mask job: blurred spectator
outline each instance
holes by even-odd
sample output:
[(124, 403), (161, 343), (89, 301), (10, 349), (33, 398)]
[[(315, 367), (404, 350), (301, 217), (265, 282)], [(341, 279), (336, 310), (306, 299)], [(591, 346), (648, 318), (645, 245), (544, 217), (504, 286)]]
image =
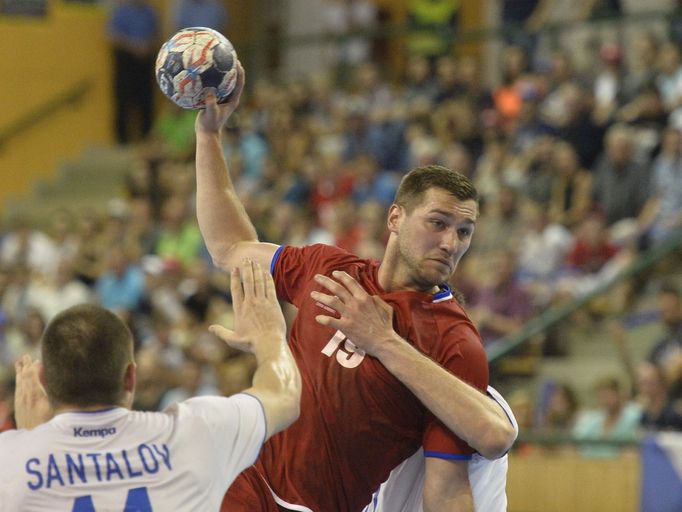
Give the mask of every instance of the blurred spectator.
[(659, 90), (666, 108), (670, 112), (674, 110), (681, 105), (682, 97), (682, 64), (680, 61), (680, 51), (676, 44), (669, 42), (662, 45), (659, 51), (657, 59), (658, 75), (656, 78), (656, 84)]
[(203, 370), (202, 365), (191, 359), (186, 359), (182, 367), (181, 373), (178, 377), (178, 385), (170, 389), (164, 393), (158, 406), (158, 410), (164, 410), (173, 403), (178, 403), (194, 396), (221, 396), (220, 390), (214, 386), (206, 382), (205, 376)]
[(658, 296), (658, 306), (661, 317), (662, 326), (665, 330), (665, 334), (654, 346), (650, 352), (648, 358), (650, 362), (659, 366), (670, 374), (682, 360), (682, 295), (678, 289), (671, 285), (664, 285), (661, 289)]
[(624, 101), (623, 83), (626, 75), (624, 65), (622, 48), (618, 45), (614, 43), (604, 43), (601, 47), (599, 53), (600, 60), (603, 65), (595, 78), (593, 86), (593, 92), (595, 104), (594, 109), (594, 116), (601, 122), (605, 122), (611, 118), (616, 110)]
[(648, 242), (656, 245), (682, 230), (682, 134), (678, 129), (668, 128), (663, 132), (662, 137), (661, 153), (657, 156), (652, 165), (652, 175), (651, 195), (642, 212), (639, 219)]
[(437, 90), (430, 62), (426, 57), (419, 55), (413, 55), (408, 57), (406, 65), (405, 74), (404, 98), (409, 105), (415, 102), (431, 102), (435, 98)]
[[(629, 248), (621, 248), (612, 243), (603, 216), (599, 213), (593, 213), (584, 219), (577, 227), (575, 241), (567, 257), (567, 272), (557, 285), (557, 294), (560, 300), (584, 296), (613, 281), (624, 268), (632, 261), (633, 253)], [(621, 281), (616, 290), (593, 300), (588, 306), (588, 311), (592, 314), (598, 316), (620, 312), (631, 296), (631, 283), (627, 281)]]
[(4, 265), (14, 265), (19, 264), (26, 265), (32, 270), (47, 275), (52, 274), (58, 263), (58, 257), (59, 253), (53, 241), (43, 232), (32, 227), (28, 219), (21, 216), (16, 216), (11, 220), (9, 232), (3, 236), (0, 254), (0, 262)]
[[(518, 148), (520, 153), (515, 165), (520, 173), (525, 194), (529, 199), (547, 208), (552, 195), (552, 188), (556, 173), (552, 161), (553, 139), (546, 135), (541, 135), (542, 131), (537, 131), (533, 128), (524, 134), (529, 138), (524, 142), (516, 140), (524, 145)], [(524, 129), (520, 126), (518, 134), (523, 134)]]
[(667, 380), (662, 369), (653, 363), (645, 362), (638, 365), (637, 372), (636, 388), (637, 392), (636, 399), (642, 408), (641, 427), (646, 430), (669, 430), (682, 431), (682, 402), (673, 399), (669, 396)]
[(200, 257), (203, 244), (199, 230), (193, 217), (189, 213), (185, 197), (175, 195), (167, 199), (163, 204), (161, 216), (161, 224), (155, 249), (155, 253), (162, 258), (177, 261), (186, 266), (190, 265)]
[(520, 281), (532, 294), (535, 305), (542, 306), (549, 304), (554, 294), (557, 283), (564, 273), (565, 260), (573, 242), (573, 236), (570, 231), (558, 223), (550, 222), (548, 210), (541, 204), (528, 201), (523, 204), (523, 229), (519, 241), (517, 270)]
[(654, 82), (656, 75), (656, 70), (655, 66), (660, 44), (658, 39), (654, 33), (650, 31), (642, 30), (635, 35), (631, 44), (631, 54), (628, 65), (627, 73), (624, 78), (624, 97), (626, 101), (632, 100), (641, 90), (647, 84)]
[(92, 295), (90, 289), (81, 281), (76, 278), (72, 263), (68, 260), (61, 260), (53, 277), (40, 281), (34, 281), (28, 291), (28, 303), (39, 311), (47, 323), (60, 312), (72, 306), (92, 301)]
[(545, 392), (541, 402), (545, 404), (544, 410), (538, 411), (539, 415), (538, 422), (534, 429), (535, 432), (543, 434), (565, 435), (567, 436), (571, 434), (574, 428), (579, 408), (578, 398), (576, 392), (572, 386), (562, 382), (550, 381), (544, 386)]
[(333, 44), (333, 48), (329, 51), (331, 63), (340, 67), (338, 76), (343, 76), (343, 72), (349, 66), (353, 66), (371, 59), (372, 50), (371, 37), (363, 32), (372, 31), (377, 21), (377, 8), (371, 0), (325, 0), (322, 27), (325, 33), (339, 37)]
[(545, 22), (548, 10), (548, 4), (553, 0), (503, 0), (501, 4), (501, 24), (507, 30), (505, 37), (508, 43), (516, 45), (522, 48), (529, 55), (533, 57), (537, 43), (537, 32)]
[(486, 204), (477, 226), (476, 236), (472, 243), (472, 250), (478, 254), (484, 254), (501, 247), (507, 249), (516, 249), (520, 236), (524, 229), (524, 223), (520, 204), (519, 191), (513, 187), (502, 183), (496, 201)]
[(144, 293), (144, 278), (142, 270), (136, 262), (132, 261), (124, 248), (117, 246), (109, 247), (106, 264), (106, 271), (96, 280), (95, 287), (97, 298), (102, 306), (115, 311), (120, 310), (134, 311), (139, 307)]
[(486, 345), (502, 337), (518, 331), (521, 327), (531, 316), (533, 312), (533, 306), (531, 297), (520, 285), (515, 276), (515, 257), (510, 251), (497, 251), (489, 257), (487, 268), (491, 270), (488, 276), (488, 281), (472, 298), (468, 311), (479, 331)]
[(227, 34), (228, 20), (228, 12), (224, 1), (220, 0), (173, 0), (171, 3), (172, 21), (171, 34), (182, 28), (191, 27), (207, 27), (215, 30), (223, 34)]
[(40, 359), (40, 341), (44, 330), (46, 326), (46, 322), (40, 311), (34, 308), (29, 308), (23, 321), (16, 322), (6, 331), (5, 342), (5, 353), (0, 355), (6, 358), (4, 364), (9, 366), (14, 364), (22, 355), (27, 354), (31, 356), (34, 360)]
[[(574, 437), (579, 440), (595, 440), (632, 441), (636, 440), (642, 413), (641, 408), (635, 403), (628, 400), (620, 382), (617, 378), (608, 376), (599, 379), (594, 388), (596, 395), (597, 409), (583, 411), (580, 415), (573, 430)], [(592, 444), (585, 444), (579, 449), (582, 454), (589, 457), (613, 457), (619, 453), (618, 447)]]
[(408, 55), (421, 55), (432, 60), (449, 53), (450, 46), (459, 24), (459, 12), (461, 5), (460, 0), (410, 0), (407, 4), (407, 21), (409, 30), (408, 39)]
[[(158, 50), (157, 45), (159, 33), (159, 17), (156, 9), (148, 0), (123, 0), (116, 3), (112, 9), (108, 20), (107, 33), (112, 46), (114, 57), (114, 89), (116, 128), (116, 136), (119, 143), (127, 143), (141, 136), (145, 138), (152, 128), (153, 118), (154, 62)], [(131, 124), (135, 119), (139, 124), (139, 133), (131, 134)]]
[(606, 137), (605, 152), (596, 167), (592, 193), (596, 205), (604, 212), (608, 227), (621, 220), (637, 218), (649, 196), (649, 175), (647, 167), (636, 159), (634, 135), (632, 129), (624, 125), (620, 124), (610, 128)]

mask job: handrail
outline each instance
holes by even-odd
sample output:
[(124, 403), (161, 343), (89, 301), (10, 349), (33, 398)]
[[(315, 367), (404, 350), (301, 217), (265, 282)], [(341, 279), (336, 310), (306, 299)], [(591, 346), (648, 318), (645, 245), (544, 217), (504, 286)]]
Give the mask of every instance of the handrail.
[(488, 346), (486, 350), (488, 355), (489, 362), (493, 362), (508, 354), (534, 336), (541, 333), (551, 326), (567, 317), (584, 305), (610, 289), (623, 280), (638, 274), (674, 251), (682, 247), (682, 232), (641, 254), (637, 259), (611, 280), (596, 288), (591, 292), (573, 300), (569, 303), (562, 306), (557, 306), (549, 309), (524, 326), (521, 330), (514, 334), (505, 337)]
[(85, 96), (94, 86), (92, 79), (85, 79), (45, 101), (35, 108), (31, 110), (4, 128), (0, 128), (0, 152), (4, 149), (9, 140), (18, 136), (43, 121), (63, 108), (77, 103), (82, 100)]

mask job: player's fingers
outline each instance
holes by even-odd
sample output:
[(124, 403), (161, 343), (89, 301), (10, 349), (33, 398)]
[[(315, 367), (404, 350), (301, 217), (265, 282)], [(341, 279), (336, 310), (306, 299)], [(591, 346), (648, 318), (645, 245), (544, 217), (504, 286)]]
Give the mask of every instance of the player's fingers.
[(241, 272), (238, 267), (234, 267), (231, 272), (231, 291), (233, 306), (236, 312), (240, 308), (242, 303), (244, 299), (244, 292), (242, 283), (241, 278)]
[(256, 297), (265, 297), (265, 282), (262, 268), (260, 264), (256, 261), (252, 261), (252, 265), (254, 278), (254, 292)]
[(333, 309), (342, 315), (345, 310), (345, 306), (341, 300), (337, 296), (325, 294), (317, 291), (312, 291), (310, 294), (313, 299)]
[(369, 296), (365, 289), (351, 276), (344, 271), (333, 271), (332, 276), (340, 281), (348, 290), (353, 296), (357, 298), (361, 297), (365, 297)]
[(264, 270), (264, 279), (265, 283), (266, 295), (269, 299), (277, 299), (276, 289), (273, 277), (268, 270)]
[(243, 286), (245, 299), (253, 298), (254, 294), (254, 270), (252, 261), (249, 259), (245, 259), (241, 268), (241, 278)]
[(350, 298), (351, 300), (351, 295), (348, 291), (343, 285), (336, 281), (326, 276), (320, 274), (316, 274), (314, 278), (316, 282), (325, 288), (340, 299), (342, 302), (347, 303)]
[(235, 332), (220, 325), (217, 324), (209, 326), (209, 332), (217, 336), (221, 339), (225, 341), (230, 341), (238, 339), (239, 337)]
[(316, 322), (322, 325), (338, 329), (340, 326), (339, 322), (338, 324), (338, 319), (324, 315), (316, 315), (315, 318)]

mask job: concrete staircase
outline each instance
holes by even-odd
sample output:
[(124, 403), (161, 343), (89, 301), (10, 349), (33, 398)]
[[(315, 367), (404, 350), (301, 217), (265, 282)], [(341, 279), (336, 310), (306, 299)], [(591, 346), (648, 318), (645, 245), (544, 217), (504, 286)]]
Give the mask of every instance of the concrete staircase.
[(8, 201), (5, 211), (5, 219), (17, 214), (25, 215), (38, 226), (46, 226), (54, 212), (60, 209), (66, 209), (76, 214), (80, 211), (87, 209), (103, 210), (110, 199), (123, 193), (124, 178), (133, 160), (133, 152), (128, 148), (107, 146), (89, 147), (83, 152), (80, 158), (63, 164), (54, 180), (37, 183), (34, 187), (32, 193), (25, 197)]

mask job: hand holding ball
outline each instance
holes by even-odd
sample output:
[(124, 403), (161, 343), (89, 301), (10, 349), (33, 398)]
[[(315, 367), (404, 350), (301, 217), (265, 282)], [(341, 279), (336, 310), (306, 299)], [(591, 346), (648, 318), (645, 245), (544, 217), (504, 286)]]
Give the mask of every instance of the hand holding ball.
[(205, 95), (211, 91), (215, 93), (218, 104), (227, 102), (237, 82), (237, 56), (233, 46), (227, 38), (215, 30), (202, 27), (192, 27), (180, 30), (163, 44), (157, 56), (155, 69), (157, 82), (163, 93), (180, 107), (188, 109), (201, 109), (205, 107)]

